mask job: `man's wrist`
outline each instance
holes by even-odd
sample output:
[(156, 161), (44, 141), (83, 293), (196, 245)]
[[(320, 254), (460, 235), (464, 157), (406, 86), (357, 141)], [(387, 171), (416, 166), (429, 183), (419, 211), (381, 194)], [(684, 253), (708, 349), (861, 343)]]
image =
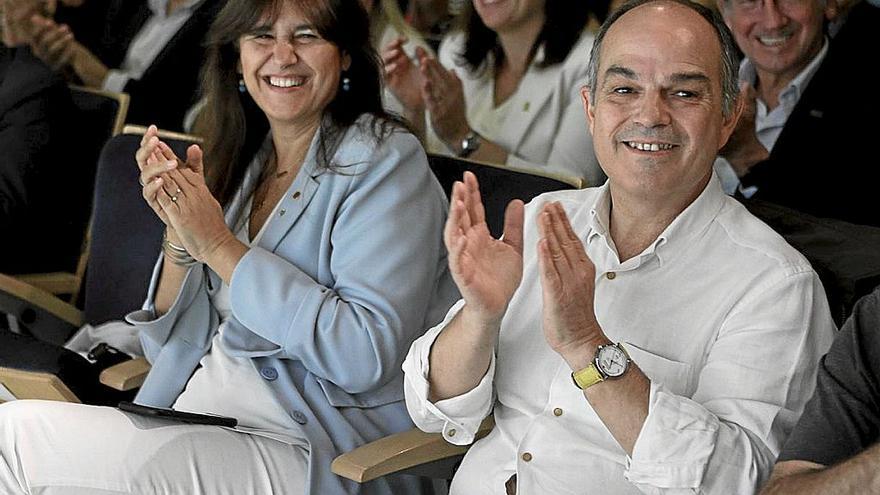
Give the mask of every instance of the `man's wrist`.
[(604, 336), (584, 340), (572, 343), (558, 349), (557, 351), (573, 372), (581, 370), (593, 363), (599, 346), (614, 343)]
[(497, 336), (500, 330), (504, 312), (499, 315), (486, 315), (467, 304), (465, 304), (460, 311), (460, 315), (462, 323), (473, 332), (485, 336)]

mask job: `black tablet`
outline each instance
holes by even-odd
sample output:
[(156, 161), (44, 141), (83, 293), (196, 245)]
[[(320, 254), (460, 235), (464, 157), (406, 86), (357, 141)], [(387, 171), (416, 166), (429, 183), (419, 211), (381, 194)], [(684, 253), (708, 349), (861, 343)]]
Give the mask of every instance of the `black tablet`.
[(235, 427), (237, 424), (237, 419), (223, 416), (179, 411), (168, 408), (164, 408), (149, 406), (123, 401), (118, 404), (117, 408), (123, 411), (139, 415), (167, 419), (184, 423), (210, 425), (229, 427)]

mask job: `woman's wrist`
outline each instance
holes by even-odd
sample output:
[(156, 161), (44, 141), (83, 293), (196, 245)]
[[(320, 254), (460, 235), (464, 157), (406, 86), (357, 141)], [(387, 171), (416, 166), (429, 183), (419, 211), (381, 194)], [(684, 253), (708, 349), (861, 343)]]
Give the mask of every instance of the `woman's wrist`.
[(199, 262), (177, 241), (169, 239), (168, 230), (167, 230), (163, 233), (162, 248), (163, 252), (166, 258), (174, 264), (183, 267), (189, 267)]
[(171, 242), (175, 244), (180, 245), (181, 243), (180, 239), (176, 232), (174, 228), (170, 226), (166, 226), (165, 233), (165, 237)]
[(472, 149), (466, 150), (465, 141), (474, 136), (478, 136), (475, 132), (469, 125), (465, 124), (464, 126), (444, 137), (443, 140), (447, 147), (453, 151), (456, 156), (470, 155), (479, 145), (479, 140), (476, 140), (468, 146), (476, 146)]

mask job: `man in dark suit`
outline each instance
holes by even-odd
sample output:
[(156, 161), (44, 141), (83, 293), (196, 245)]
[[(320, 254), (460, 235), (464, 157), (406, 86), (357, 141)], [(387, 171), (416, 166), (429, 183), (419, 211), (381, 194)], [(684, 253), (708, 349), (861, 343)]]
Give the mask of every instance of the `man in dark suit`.
[(90, 207), (92, 171), (86, 170), (76, 160), (76, 114), (67, 85), (21, 45), (27, 41), (28, 26), (24, 25), (31, 11), (42, 7), (42, 2), (26, 0), (10, 1), (0, 0), (3, 42), (0, 46), (0, 273), (19, 273), (74, 269)]
[(837, 14), (835, 3), (818, 0), (718, 0), (720, 9), (740, 48), (746, 56), (740, 71), (744, 95), (751, 104), (751, 111), (746, 111), (734, 136), (720, 153), (727, 163), (716, 162), (716, 168), (735, 171), (734, 187), (743, 195), (776, 203), (817, 216), (835, 218), (861, 224), (880, 225), (880, 202), (874, 178), (878, 162), (872, 143), (865, 141), (880, 132), (880, 93), (872, 89), (858, 90), (861, 85), (877, 79), (869, 76), (870, 54), (878, 39), (876, 30), (880, 23), (880, 9), (866, 2), (857, 3), (833, 38), (826, 36), (827, 22)]
[(187, 111), (198, 99), (199, 73), (204, 57), (204, 38), (215, 16), (223, 4), (224, 0), (170, 0), (166, 1), (126, 0), (94, 0), (101, 2), (102, 18), (97, 34), (75, 32), (76, 28), (45, 18), (38, 18), (32, 46), (37, 55), (54, 68), (71, 72), (77, 83), (87, 86), (125, 92), (131, 97), (127, 121), (136, 124), (155, 124), (161, 128), (180, 131)]

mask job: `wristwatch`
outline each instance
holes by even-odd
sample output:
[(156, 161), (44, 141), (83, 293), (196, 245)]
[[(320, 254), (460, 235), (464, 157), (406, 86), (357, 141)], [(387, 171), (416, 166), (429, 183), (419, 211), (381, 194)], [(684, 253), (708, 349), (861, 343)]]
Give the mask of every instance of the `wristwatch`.
[(630, 359), (627, 353), (619, 343), (600, 345), (597, 349), (596, 355), (592, 363), (586, 367), (571, 374), (574, 384), (579, 388), (583, 390), (604, 380), (618, 378), (626, 373), (629, 367)]
[(465, 158), (477, 151), (482, 143), (482, 137), (475, 131), (471, 130), (461, 142), (461, 149), (458, 153), (458, 157)]

